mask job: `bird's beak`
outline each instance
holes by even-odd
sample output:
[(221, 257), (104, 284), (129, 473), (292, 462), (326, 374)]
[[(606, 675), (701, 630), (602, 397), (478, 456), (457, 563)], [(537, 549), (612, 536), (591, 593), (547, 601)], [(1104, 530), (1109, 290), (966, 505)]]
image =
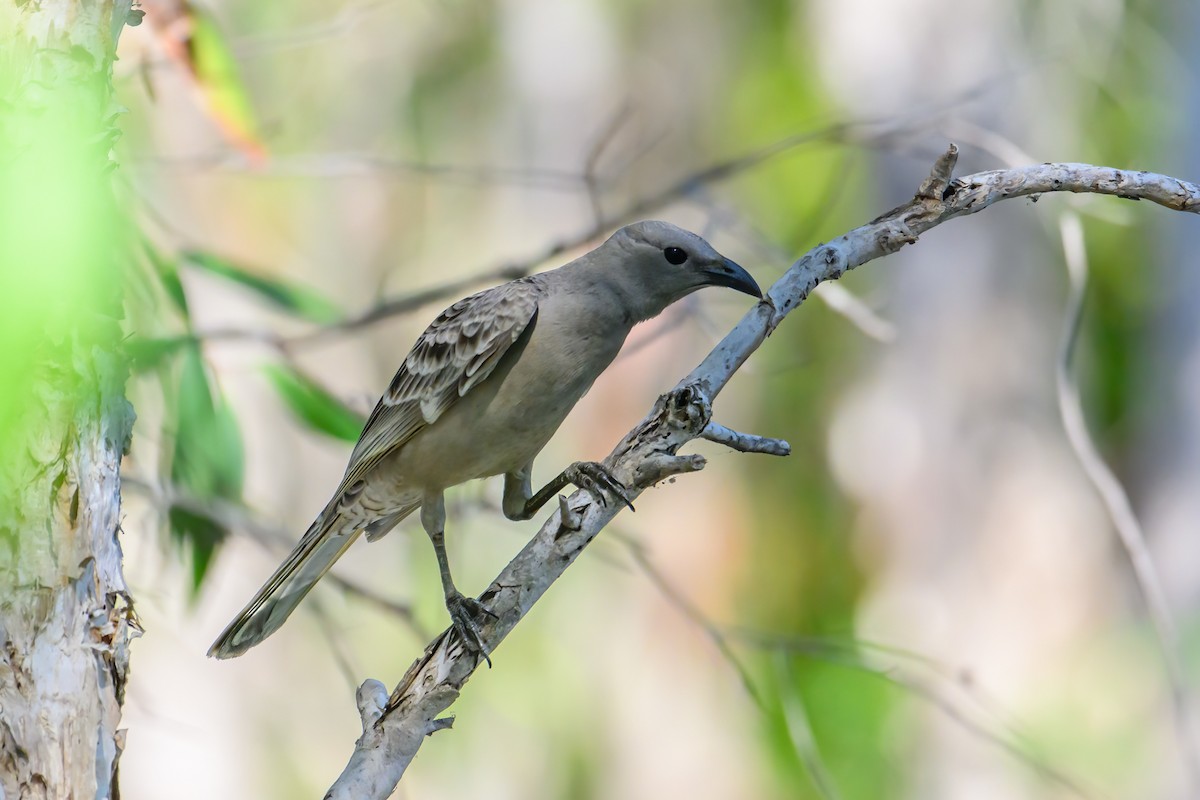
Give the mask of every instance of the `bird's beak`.
[(743, 267), (726, 258), (720, 262), (707, 269), (706, 274), (710, 285), (727, 287), (762, 299), (761, 289), (751, 275)]

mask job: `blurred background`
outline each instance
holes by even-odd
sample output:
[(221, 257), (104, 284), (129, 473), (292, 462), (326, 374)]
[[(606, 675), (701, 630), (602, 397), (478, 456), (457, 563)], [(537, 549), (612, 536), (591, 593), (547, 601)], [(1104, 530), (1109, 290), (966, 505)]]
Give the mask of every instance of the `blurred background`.
[[(124, 472), (126, 565), (146, 635), (135, 645), (120, 780), (128, 798), (317, 798), (340, 772), (360, 731), (353, 690), (367, 676), (393, 685), (446, 621), (432, 549), (414, 519), (377, 544), (354, 546), (284, 629), (242, 658), (218, 664), (205, 649), (302, 534), (340, 478), (359, 425), (419, 332), (444, 306), (475, 289), (566, 262), (630, 219), (658, 216), (702, 233), (767, 286), (806, 250), (907, 201), (950, 140), (962, 150), (957, 174), (1042, 161), (1079, 161), (1200, 178), (1200, 6), (1193, 2), (953, 0), (621, 0), (377, 0), (181, 4), (144, 0), (145, 23), (122, 36), (117, 81), (124, 115), (118, 181), (144, 235), (127, 294), (138, 425)], [(700, 444), (709, 467), (642, 496), (636, 514), (622, 514), (513, 633), (455, 703), (456, 727), (426, 742), (397, 797), (579, 798), (1195, 798), (1158, 645), (1125, 551), (1064, 435), (1054, 384), (1068, 283), (1063, 248), (1080, 220), (1090, 277), (1075, 368), (1089, 426), (1140, 518), (1181, 636), (1185, 680), (1195, 689), (1200, 652), (1200, 262), (1200, 219), (1114, 198), (1050, 196), (1010, 202), (933, 230), (917, 245), (860, 269), (792, 315), (716, 401), (715, 418), (731, 427), (789, 440), (791, 458), (743, 455)], [(746, 297), (703, 292), (641, 328), (537, 461), (535, 484), (573, 460), (601, 458), (748, 308)], [(498, 479), (453, 492), (447, 539), (459, 586), (480, 592), (539, 525), (503, 520)]]

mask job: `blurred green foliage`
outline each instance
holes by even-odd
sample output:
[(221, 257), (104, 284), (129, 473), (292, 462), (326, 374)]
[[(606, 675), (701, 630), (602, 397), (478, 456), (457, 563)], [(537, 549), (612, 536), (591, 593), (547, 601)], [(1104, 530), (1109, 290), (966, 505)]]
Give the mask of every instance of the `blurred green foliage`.
[[(26, 496), (69, 447), (78, 409), (95, 410), (113, 394), (119, 399), (125, 370), (111, 361), (120, 335), (121, 295), (120, 263), (127, 236), (124, 217), (117, 212), (111, 191), (109, 149), (117, 134), (108, 95), (107, 66), (79, 46), (69, 51), (46, 46), (35, 53), (28, 42), (7, 40), (0, 51), (0, 485), (0, 496), (7, 521), (20, 520), (32, 525), (44, 512), (45, 498)], [(41, 518), (36, 524), (50, 531), (51, 521)]]
[[(831, 311), (812, 303), (772, 337), (773, 346), (762, 353), (769, 375), (761, 395), (760, 428), (785, 437), (793, 448), (786, 470), (761, 461), (747, 465), (764, 494), (775, 500), (757, 507), (740, 604), (748, 625), (763, 631), (853, 638), (856, 608), (867, 581), (852, 552), (852, 510), (828, 469), (825, 454), (830, 400), (848, 380), (862, 337)], [(755, 660), (765, 681), (792, 680), (795, 702), (803, 703), (820, 753), (844, 798), (883, 798), (904, 774), (886, 758), (889, 719), (904, 698), (860, 671), (810, 658), (797, 658), (785, 676), (774, 675), (769, 652)], [(788, 786), (804, 786), (796, 797), (821, 797), (807, 778), (784, 720), (785, 709), (776, 691), (766, 727), (771, 753)], [(809, 357), (801, 367), (796, 364), (796, 352)]]
[[(861, 335), (818, 303), (810, 303), (774, 334), (770, 345), (754, 356), (766, 373), (756, 427), (788, 439), (793, 451), (785, 467), (759, 459), (746, 464), (763, 496), (774, 499), (757, 507), (739, 604), (747, 624), (763, 631), (854, 637), (854, 614), (866, 581), (851, 551), (851, 508), (830, 474), (825, 459), (828, 406), (850, 374), (861, 346)], [(786, 720), (788, 703), (802, 703), (820, 757), (837, 792), (848, 800), (897, 796), (903, 770), (887, 758), (888, 719), (904, 698), (869, 674), (809, 658), (794, 658), (784, 674), (773, 667), (775, 655), (761, 652), (754, 663), (768, 699), (764, 733), (780, 781), (780, 797), (823, 798), (799, 754)], [(725, 133), (722, 150), (746, 149), (746, 142), (770, 143), (800, 132), (818, 131), (836, 117), (836, 107), (827, 99), (808, 50), (794, 46), (804, 9), (788, 2), (755, 4), (741, 16), (740, 69), (730, 75), (727, 90), (731, 105), (711, 127)], [(732, 182), (742, 208), (769, 239), (796, 256), (822, 240), (863, 221), (862, 199), (866, 186), (836, 146), (819, 138), (772, 160), (767, 168), (746, 171)]]
[(271, 364), (265, 368), (267, 377), (298, 420), (310, 429), (352, 444), (357, 441), (365, 423), (365, 417), (351, 409), (312, 379), (299, 373), (289, 365)]
[(194, 347), (195, 339), (187, 334), (157, 338), (131, 337), (124, 342), (124, 349), (132, 369), (136, 372), (151, 371), (165, 366), (170, 358), (186, 348)]
[[(176, 260), (165, 255), (147, 241), (142, 248), (149, 274), (161, 283), (161, 295), (167, 298), (182, 321), (187, 333), (130, 337), (124, 348), (136, 372), (157, 371), (168, 399), (172, 404), (173, 444), (168, 455), (170, 482), (187, 493), (190, 502), (216, 500), (236, 505), (241, 502), (245, 467), (242, 440), (235, 413), (208, 373), (200, 341), (191, 331), (189, 305)], [(210, 253), (192, 250), (181, 253), (179, 261), (237, 283), (286, 313), (311, 322), (330, 322), (342, 316), (336, 305), (313, 290), (262, 274)], [(311, 380), (287, 365), (270, 365), (265, 369), (270, 382), (301, 421), (318, 432), (355, 442), (365, 420)], [(222, 524), (184, 502), (171, 506), (168, 515), (170, 538), (188, 553), (191, 570), (193, 598), (203, 583), (217, 551), (231, 532)]]
[(303, 319), (317, 323), (329, 323), (338, 320), (342, 315), (336, 304), (314, 290), (279, 279), (265, 276), (260, 272), (208, 252), (189, 250), (182, 254), (183, 260), (189, 264), (237, 283), (253, 292), (281, 310)]
[[(133, 315), (148, 331), (179, 324), (185, 332), (130, 336), (123, 345), (133, 371), (156, 373), (168, 401), (173, 435), (166, 458), (170, 483), (187, 494), (187, 501), (172, 505), (168, 513), (169, 536), (187, 555), (190, 566), (192, 597), (196, 597), (217, 552), (231, 531), (191, 504), (215, 499), (235, 506), (241, 502), (245, 475), (245, 459), (237, 417), (206, 367), (201, 340), (192, 332), (189, 301), (180, 272), (181, 263), (230, 281), (291, 316), (314, 323), (328, 323), (342, 318), (336, 305), (316, 291), (257, 271), (211, 253), (187, 249), (174, 258), (145, 238), (140, 251), (145, 264), (140, 280), (157, 284), (133, 293)], [(310, 429), (350, 442), (356, 441), (365, 419), (290, 364), (273, 364), (264, 368), (269, 381), (298, 419)], [(165, 299), (177, 320), (172, 324), (160, 305)]]
[[(240, 501), (244, 479), (244, 459), (239, 428), (234, 413), (219, 391), (211, 383), (199, 348), (193, 345), (184, 349), (176, 398), (174, 442), (170, 471), (171, 484), (187, 490), (191, 496), (201, 501), (215, 499), (235, 502)], [(190, 556), (193, 591), (198, 590), (206, 575), (215, 551), (228, 535), (228, 530), (209, 516), (181, 506), (175, 506), (168, 511), (172, 538), (187, 549)]]

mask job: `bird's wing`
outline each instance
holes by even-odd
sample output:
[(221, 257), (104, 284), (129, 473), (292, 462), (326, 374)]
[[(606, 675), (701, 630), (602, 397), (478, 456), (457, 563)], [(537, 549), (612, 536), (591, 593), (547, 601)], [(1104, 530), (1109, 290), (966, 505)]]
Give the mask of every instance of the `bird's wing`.
[(459, 301), (444, 311), (420, 336), (370, 416), (352, 454), (342, 486), (343, 491), (351, 487), (385, 456), (404, 444), (423, 427), (433, 424), (454, 402), (488, 377), (508, 350), (536, 318), (538, 302), (546, 291), (537, 278), (524, 278), (476, 294)]

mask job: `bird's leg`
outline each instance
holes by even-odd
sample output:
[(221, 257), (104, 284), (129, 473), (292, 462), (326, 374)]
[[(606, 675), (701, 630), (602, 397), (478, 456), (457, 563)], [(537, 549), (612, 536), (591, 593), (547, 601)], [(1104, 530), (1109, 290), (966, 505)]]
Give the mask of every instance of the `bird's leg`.
[(488, 652), (476, 619), (482, 615), (497, 616), (476, 599), (464, 596), (455, 587), (451, 574), (444, 542), (445, 511), (443, 494), (430, 492), (423, 498), (421, 508), (421, 522), (433, 545), (438, 562), (446, 606), (455, 630), (466, 647), (480, 654), (490, 667), (491, 663)]
[(504, 475), (504, 486), (502, 500), (502, 510), (506, 518), (516, 521), (527, 520), (537, 511), (527, 511), (528, 502), (532, 496), (531, 478), (532, 470), (532, 460), (519, 469)]
[(632, 511), (634, 508), (623, 485), (613, 477), (606, 467), (597, 462), (574, 462), (536, 493), (531, 495), (530, 477), (532, 464), (528, 464), (516, 472), (506, 474), (502, 508), (508, 519), (519, 520), (529, 519), (541, 509), (545, 504), (568, 484), (590, 491), (604, 504), (608, 494), (614, 495)]

